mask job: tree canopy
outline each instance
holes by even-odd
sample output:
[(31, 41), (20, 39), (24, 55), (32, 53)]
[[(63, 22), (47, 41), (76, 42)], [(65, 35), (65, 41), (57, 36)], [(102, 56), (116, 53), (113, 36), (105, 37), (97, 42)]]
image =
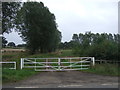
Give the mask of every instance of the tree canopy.
[(2, 47), (4, 48), (8, 42), (5, 37), (2, 37)]
[(17, 28), (19, 29), (21, 37), (22, 37), (23, 41), (25, 41), (27, 43), (27, 47), (30, 51), (32, 54), (36, 52), (36, 51), (40, 51), (42, 53), (55, 51), (57, 47), (61, 40), (61, 33), (57, 28), (57, 26), (54, 14), (50, 12), (48, 8), (41, 2), (25, 2), (23, 5), (23, 6), (19, 12), (18, 13), (17, 19), (19, 19), (16, 22)]
[[(76, 40), (77, 44), (77, 46), (72, 48), (74, 48), (74, 53), (80, 56), (91, 56), (96, 58), (97, 59), (113, 60), (118, 60), (119, 54), (118, 50), (120, 50), (118, 47), (118, 45), (120, 45), (119, 39), (120, 41), (120, 35), (118, 34), (114, 34), (108, 33), (110, 34), (104, 33), (100, 33), (102, 34), (96, 33), (96, 34), (89, 32), (88, 32), (84, 34), (80, 33), (78, 36), (78, 39), (73, 39), (73, 41)], [(74, 38), (74, 35), (73, 36)]]
[(14, 42), (10, 42), (6, 45), (10, 47), (15, 47), (16, 46)]
[(2, 35), (4, 32), (9, 33), (10, 33), (15, 26), (15, 21), (17, 14), (17, 12), (20, 8), (21, 7), (21, 3), (19, 2), (2, 2)]
[(96, 34), (89, 32), (84, 33), (86, 34), (81, 33), (77, 34), (73, 34), (72, 40), (68, 42), (61, 43), (59, 46), (59, 49), (72, 49), (74, 55), (77, 56), (86, 57), (84, 56), (89, 57), (95, 57), (95, 59), (104, 60), (118, 60), (119, 56), (120, 58), (120, 52), (119, 54), (120, 48), (119, 49), (120, 41), (120, 34), (103, 33), (99, 34), (101, 33), (96, 33)]

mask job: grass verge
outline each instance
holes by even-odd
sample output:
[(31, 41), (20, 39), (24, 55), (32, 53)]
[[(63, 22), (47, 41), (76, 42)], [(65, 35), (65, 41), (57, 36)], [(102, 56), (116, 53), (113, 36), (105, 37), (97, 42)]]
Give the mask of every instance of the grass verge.
[(96, 64), (95, 66), (90, 68), (90, 69), (85, 70), (82, 72), (88, 72), (97, 74), (101, 75), (105, 75), (116, 76), (120, 76), (120, 69), (117, 64)]
[(13, 70), (7, 69), (3, 69), (2, 72), (3, 76), (2, 74), (2, 82), (3, 84), (6, 83), (10, 82), (8, 83), (12, 82), (16, 82), (20, 80), (24, 79), (37, 73), (38, 72), (36, 72), (33, 70), (26, 70), (28, 69), (24, 70)]

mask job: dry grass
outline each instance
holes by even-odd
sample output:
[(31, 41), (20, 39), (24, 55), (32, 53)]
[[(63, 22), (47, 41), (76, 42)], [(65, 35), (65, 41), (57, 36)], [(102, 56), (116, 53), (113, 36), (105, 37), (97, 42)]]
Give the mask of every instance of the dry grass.
[(12, 49), (8, 48), (6, 49), (2, 49), (2, 52), (24, 52), (26, 50), (24, 49)]

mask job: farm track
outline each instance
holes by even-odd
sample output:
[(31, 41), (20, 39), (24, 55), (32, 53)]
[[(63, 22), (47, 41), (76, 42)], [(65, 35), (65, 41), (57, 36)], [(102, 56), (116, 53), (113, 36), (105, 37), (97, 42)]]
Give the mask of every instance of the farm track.
[(36, 75), (33, 76), (21, 81), (13, 83), (5, 84), (4, 83), (3, 88), (27, 88), (25, 87), (30, 88), (118, 88), (118, 77), (109, 76), (99, 75), (83, 72), (77, 71), (76, 71), (70, 71), (66, 72), (41, 72)]

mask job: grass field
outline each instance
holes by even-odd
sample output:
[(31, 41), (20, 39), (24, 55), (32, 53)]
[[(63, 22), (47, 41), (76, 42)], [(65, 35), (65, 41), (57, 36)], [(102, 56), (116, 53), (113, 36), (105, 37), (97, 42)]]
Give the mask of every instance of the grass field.
[[(55, 53), (40, 54), (30, 55), (25, 52), (7, 52), (3, 53), (2, 57), (3, 61), (16, 61), (17, 63), (17, 70), (13, 70), (5, 69), (2, 70), (2, 78), (3, 82), (2, 80), (3, 83), (14, 82), (24, 79), (37, 73), (38, 73), (31, 69), (26, 69), (20, 70), (20, 58), (42, 58), (57, 57), (77, 57), (72, 54), (72, 50), (60, 50), (62, 51), (53, 52)], [(115, 64), (96, 64), (95, 66), (90, 68), (90, 69), (82, 71), (84, 72), (97, 73), (95, 74), (107, 75), (118, 76), (118, 66)], [(120, 72), (120, 69), (119, 70)], [(119, 74), (120, 76), (120, 73)]]

